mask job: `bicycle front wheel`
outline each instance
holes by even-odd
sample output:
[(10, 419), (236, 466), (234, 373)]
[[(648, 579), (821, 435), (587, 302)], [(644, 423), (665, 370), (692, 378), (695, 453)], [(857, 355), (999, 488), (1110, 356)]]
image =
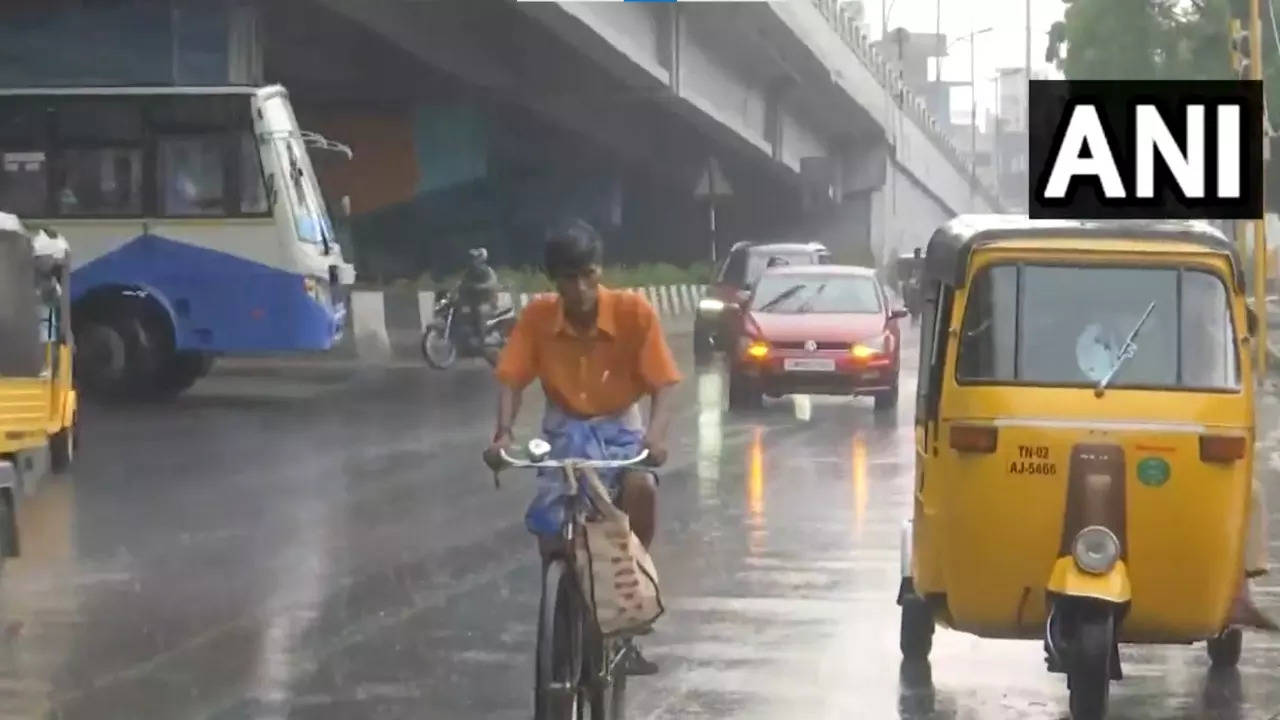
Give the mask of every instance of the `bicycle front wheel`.
[(542, 596), (538, 624), (535, 689), (535, 720), (577, 720), (579, 713), (580, 685), (583, 663), (582, 653), (583, 615), (572, 571), (565, 560), (558, 558), (547, 561), (544, 571)]

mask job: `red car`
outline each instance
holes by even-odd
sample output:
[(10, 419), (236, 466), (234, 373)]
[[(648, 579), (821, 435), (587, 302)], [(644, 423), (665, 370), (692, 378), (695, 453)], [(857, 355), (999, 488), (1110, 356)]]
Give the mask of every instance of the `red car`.
[(890, 410), (898, 405), (900, 348), (898, 320), (908, 315), (905, 309), (890, 309), (888, 297), (871, 269), (851, 266), (817, 265), (773, 268), (765, 272), (741, 311), (736, 345), (730, 359), (730, 408), (758, 407), (764, 397), (798, 393), (873, 396), (876, 410)]

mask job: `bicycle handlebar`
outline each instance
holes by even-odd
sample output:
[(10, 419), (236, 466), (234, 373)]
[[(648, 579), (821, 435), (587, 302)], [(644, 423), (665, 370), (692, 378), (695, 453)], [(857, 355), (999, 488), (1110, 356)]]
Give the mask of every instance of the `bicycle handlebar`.
[(649, 457), (649, 449), (644, 449), (634, 458), (623, 460), (604, 460), (572, 459), (533, 461), (519, 459), (511, 457), (503, 447), (498, 450), (499, 457), (511, 468), (564, 468), (569, 466), (600, 469), (615, 469), (638, 465)]

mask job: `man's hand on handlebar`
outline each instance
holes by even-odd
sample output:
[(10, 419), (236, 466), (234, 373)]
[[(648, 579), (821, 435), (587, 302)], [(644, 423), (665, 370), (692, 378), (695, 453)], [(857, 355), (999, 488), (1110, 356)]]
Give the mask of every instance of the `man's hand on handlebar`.
[(664, 465), (668, 457), (668, 451), (664, 442), (652, 437), (646, 437), (643, 446), (648, 451), (648, 455), (643, 464), (646, 466), (655, 468)]
[(484, 462), (495, 474), (506, 467), (508, 463), (501, 457), (501, 450), (509, 447), (514, 444), (514, 439), (511, 431), (499, 431), (495, 436), (490, 446), (484, 451), (483, 456)]

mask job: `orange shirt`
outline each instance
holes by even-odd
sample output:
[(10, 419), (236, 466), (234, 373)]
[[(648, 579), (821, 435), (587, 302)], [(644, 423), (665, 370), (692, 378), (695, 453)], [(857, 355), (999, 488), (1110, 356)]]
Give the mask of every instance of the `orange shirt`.
[(663, 334), (657, 313), (643, 296), (630, 292), (613, 290), (600, 286), (598, 298), (597, 324), (591, 333), (580, 334), (565, 320), (560, 299), (555, 295), (537, 296), (522, 312), (499, 359), (496, 374), (499, 381), (511, 388), (522, 389), (539, 378), (548, 399), (570, 414), (587, 417), (613, 414), (624, 410), (644, 396), (682, 379)]

